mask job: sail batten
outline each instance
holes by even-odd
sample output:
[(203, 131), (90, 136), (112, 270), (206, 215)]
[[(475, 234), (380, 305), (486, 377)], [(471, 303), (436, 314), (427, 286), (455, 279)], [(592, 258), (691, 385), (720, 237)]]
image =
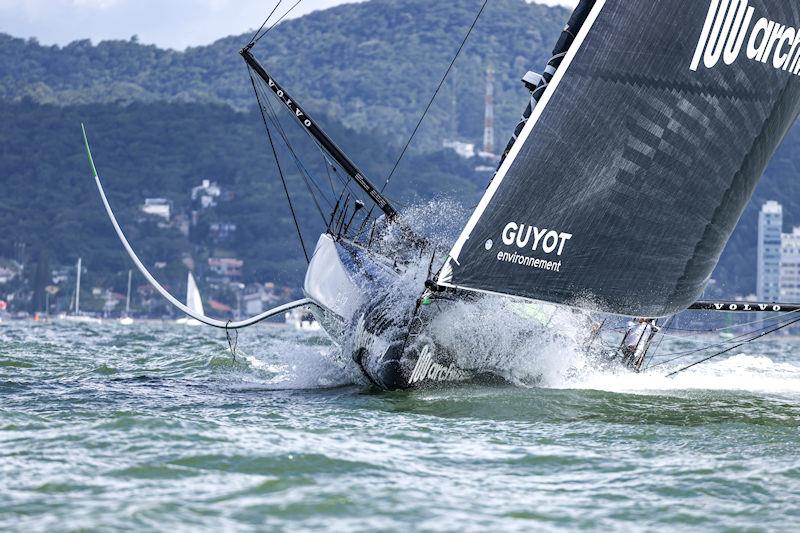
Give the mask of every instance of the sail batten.
[[(716, 0), (707, 2), (603, 0), (596, 2), (567, 56), (459, 239), (438, 279), (441, 285), (603, 310), (622, 315), (663, 316), (685, 309), (700, 297), (726, 244), (771, 156), (800, 112), (800, 78), (786, 67), (800, 51), (796, 38), (800, 24), (800, 6), (773, 0)], [(763, 36), (764, 19), (794, 31), (786, 36)], [(734, 18), (717, 28), (705, 23), (727, 18), (729, 9), (753, 15)]]

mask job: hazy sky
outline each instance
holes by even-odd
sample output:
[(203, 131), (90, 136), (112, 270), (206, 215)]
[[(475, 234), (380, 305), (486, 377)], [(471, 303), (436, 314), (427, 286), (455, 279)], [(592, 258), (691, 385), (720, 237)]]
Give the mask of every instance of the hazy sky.
[[(145, 43), (154, 43), (164, 47), (182, 49), (187, 46), (206, 44), (224, 36), (243, 33), (251, 27), (258, 26), (274, 4), (273, 0), (0, 0), (0, 31), (20, 37), (35, 37), (45, 44), (65, 44), (77, 39), (90, 38), (95, 42), (105, 39), (126, 39), (135, 34)], [(312, 11), (359, 0), (304, 0), (292, 15), (301, 15)], [(546, 4), (576, 5), (577, 0), (537, 0)], [(295, 2), (287, 0), (283, 3), (288, 7)]]

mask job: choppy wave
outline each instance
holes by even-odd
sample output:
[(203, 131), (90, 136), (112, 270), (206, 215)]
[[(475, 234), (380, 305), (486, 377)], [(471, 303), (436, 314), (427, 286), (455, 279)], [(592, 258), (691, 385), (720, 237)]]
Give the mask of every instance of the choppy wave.
[[(479, 386), (440, 388), (393, 394), (372, 394), (323, 338), (271, 325), (242, 332), (235, 361), (223, 333), (164, 324), (86, 326), (9, 324), (0, 327), (0, 530), (66, 529), (359, 530), (452, 529), (458, 520), (488, 530), (613, 529), (790, 529), (796, 525), (800, 486), (796, 447), (799, 415), (797, 340), (778, 338), (668, 381), (656, 375), (613, 374), (597, 369), (563, 338), (537, 338), (515, 358), (493, 359), (474, 352), (465, 357), (475, 363), (509, 365), (521, 386)], [(530, 321), (525, 308), (489, 319), (486, 332)], [(462, 309), (465, 318), (495, 308), (497, 301)], [(525, 382), (537, 372), (542, 375), (536, 388)], [(559, 329), (566, 330), (575, 322), (570, 316)]]

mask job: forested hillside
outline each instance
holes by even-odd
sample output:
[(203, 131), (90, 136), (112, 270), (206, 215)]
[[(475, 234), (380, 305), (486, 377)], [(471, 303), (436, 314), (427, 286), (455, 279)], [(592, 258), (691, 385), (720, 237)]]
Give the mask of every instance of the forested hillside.
[[(174, 213), (184, 213), (190, 204), (189, 192), (205, 178), (217, 182), (230, 196), (205, 222), (223, 221), (237, 224), (238, 230), (229, 246), (245, 263), (245, 279), (297, 284), (305, 264), (274, 160), (269, 150), (260, 116), (254, 112), (241, 113), (219, 104), (138, 103), (123, 107), (110, 104), (62, 107), (25, 102), (0, 105), (0, 178), (5, 192), (0, 210), (0, 256), (11, 256), (14, 244), (23, 239), (35, 257), (38, 250), (48, 250), (52, 261), (64, 264), (83, 256), (96, 275), (111, 275), (129, 265), (99, 201), (82, 142), (80, 124), (85, 121), (95, 153), (95, 160), (112, 203), (129, 236), (148, 263), (167, 262), (177, 270), (166, 277), (181, 280), (181, 256), (192, 251), (192, 243), (173, 229), (159, 228), (154, 221), (142, 223), (141, 207), (147, 197), (167, 198), (175, 204)], [(480, 193), (471, 166), (450, 152), (412, 155), (396, 177), (403, 185), (397, 200), (411, 202), (439, 196), (471, 201)], [(359, 134), (323, 117), (330, 131), (363, 166), (368, 175), (387, 176), (397, 155), (394, 146), (379, 137)], [(308, 244), (312, 246), (324, 226), (297, 169), (283, 156), (282, 162)], [(321, 158), (302, 133), (286, 128), (294, 145), (307, 154), (305, 167), (318, 177), (326, 174)]]
[[(90, 279), (109, 280), (120, 291), (128, 264), (93, 189), (80, 135), (80, 122), (85, 122), (112, 202), (136, 246), (148, 262), (167, 262), (163, 277), (178, 284), (185, 274), (184, 255), (196, 250), (202, 235), (185, 236), (141, 218), (141, 205), (147, 197), (166, 197), (179, 213), (187, 209), (190, 189), (206, 178), (217, 182), (231, 195), (205, 224), (217, 221), (233, 222), (239, 228), (228, 248), (245, 262), (245, 280), (297, 284), (302, 278), (304, 262), (244, 66), (237, 53), (250, 37), (243, 34), (179, 53), (129, 41), (92, 44), (85, 40), (59, 49), (0, 34), (0, 226), (0, 256), (13, 257), (16, 243), (26, 242), (30, 259), (46, 253), (52, 266), (67, 265), (81, 255), (91, 267)], [(377, 182), (386, 177), (480, 5), (480, 1), (372, 0), (364, 3), (345, 5), (281, 24), (255, 49), (258, 56)], [(491, 63), (496, 73), (497, 143), (504, 144), (526, 102), (526, 93), (518, 80), (525, 71), (543, 65), (569, 12), (516, 0), (496, 0), (489, 6), (388, 192), (402, 201), (450, 197), (471, 206), (478, 201), (488, 175), (474, 173), (476, 164), (441, 149), (443, 138), (479, 142), (483, 119), (484, 72)], [(796, 127), (773, 161), (724, 256), (716, 275), (725, 294), (744, 294), (754, 290), (757, 211), (765, 199), (782, 201), (788, 223), (800, 223), (800, 186), (795, 177), (800, 169), (800, 134)], [(320, 219), (296, 168), (284, 162), (307, 238), (313, 246)], [(327, 173), (315, 148), (297, 129), (286, 127), (311, 173), (321, 177)]]
[[(255, 52), (280, 82), (294, 91), (307, 107), (323, 112), (358, 131), (378, 130), (398, 143), (407, 138), (480, 7), (479, 0), (432, 2), (425, 0), (374, 0), (364, 3), (345, 5), (283, 23), (258, 44)], [(167, 101), (224, 103), (248, 109), (254, 101), (245, 68), (238, 52), (252, 36), (248, 33), (182, 52), (160, 49), (135, 42), (105, 42), (93, 47), (89, 41), (80, 41), (62, 48), (40, 46), (33, 42), (0, 35), (0, 96), (9, 101), (27, 96), (38, 102), (65, 105), (94, 102)], [(518, 0), (497, 0), (490, 3), (455, 68), (459, 134), (479, 140), (483, 123), (484, 72), (493, 64), (497, 80), (497, 110), (499, 131), (506, 131), (517, 120), (525, 92), (519, 80), (529, 68), (542, 68), (569, 13), (565, 9), (551, 8)], [(422, 141), (453, 136), (452, 85), (448, 85), (431, 113)]]

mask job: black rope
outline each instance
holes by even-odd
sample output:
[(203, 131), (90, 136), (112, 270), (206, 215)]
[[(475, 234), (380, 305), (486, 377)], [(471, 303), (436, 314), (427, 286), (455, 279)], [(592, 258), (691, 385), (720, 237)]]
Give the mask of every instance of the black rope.
[(428, 113), (452, 69), (456, 61), (460, 55), (470, 36), (487, 5), (489, 0), (484, 0), (480, 9), (463, 40), (434, 93), (411, 135), (404, 147), (392, 170), (382, 188), (381, 193), (385, 190), (395, 173), (412, 142)]
[[(381, 193), (384, 192), (397, 170), (413, 140), (427, 115), (434, 102), (459, 56), (487, 5), (489, 0), (484, 1), (478, 13), (461, 43), (455, 55), (451, 61), (444, 75), (412, 133), (401, 152), (390, 173), (381, 189)], [(373, 206), (368, 213), (366, 217), (369, 221), (376, 206)]]
[(287, 184), (280, 162), (278, 154), (267, 119), (255, 81), (251, 71), (249, 71), (251, 82), (258, 101), (261, 114), (275, 160), (287, 199), (287, 200), (303, 251), (306, 260), (310, 265), (310, 259), (305, 244), (300, 227), (288, 188)]
[(736, 349), (760, 339), (766, 336), (777, 332), (790, 326), (800, 322), (800, 318), (799, 318), (768, 331), (765, 331), (750, 339), (737, 345), (700, 360), (685, 367), (668, 374), (666, 377), (672, 377), (676, 375), (715, 358), (730, 352)]
[[(654, 351), (650, 355), (649, 359), (646, 365), (645, 370), (647, 370), (660, 349), (661, 345), (666, 337), (665, 335), (662, 335)], [(668, 325), (675, 319), (675, 314), (668, 319), (663, 328), (663, 329), (667, 329)]]
[(225, 327), (226, 336), (227, 340), (234, 362), (236, 361), (236, 353), (238, 346), (238, 340), (239, 334), (238, 330), (234, 330), (235, 336), (232, 341), (229, 325), (233, 322), (229, 320)]
[(256, 44), (264, 37), (274, 28), (290, 14), (303, 0), (297, 0), (297, 2), (285, 13), (273, 24), (260, 36), (256, 39), (253, 40), (252, 45)]
[[(313, 178), (292, 147), (287, 135), (277, 116), (274, 108), (270, 102), (268, 91), (261, 82), (260, 86), (265, 100), (269, 106), (270, 121), (275, 125), (284, 141), (301, 173), (306, 181), (307, 188), (309, 186), (308, 182), (309, 180), (319, 192), (328, 204), (328, 207), (333, 208), (333, 201), (328, 198), (322, 188)], [(332, 181), (331, 168), (338, 180), (345, 189), (355, 195), (355, 193), (351, 187), (352, 177), (344, 178), (339, 174), (336, 167), (328, 158), (325, 150), (321, 145), (306, 128), (300, 128), (314, 144), (320, 153), (323, 159), (332, 193), (336, 195), (335, 188)], [(325, 214), (321, 214), (324, 222), (326, 219)], [(316, 203), (316, 198), (312, 192), (312, 196)], [(321, 208), (317, 205), (318, 208), (321, 212)]]
[(253, 36), (250, 41), (251, 46), (257, 42), (256, 38), (259, 38), (259, 35), (264, 28), (277, 10), (281, 4), (282, 4), (283, 0), (279, 0), (261, 26), (258, 30)]
[(332, 204), (320, 187), (313, 178), (302, 162), (302, 161), (296, 153), (293, 148), (268, 97), (264, 97), (269, 107), (268, 114), (273, 125), (277, 129), (280, 136), (284, 142), (291, 155), (294, 162), (303, 179), (307, 189), (324, 223), (326, 218), (317, 198), (317, 196), (314, 192), (312, 186), (316, 188), (331, 208)]
[[(740, 340), (749, 338), (756, 332), (748, 332), (725, 341), (714, 343), (698, 348), (684, 351), (672, 352), (664, 354), (663, 357), (677, 356), (664, 361), (651, 365), (650, 368), (656, 368), (698, 353), (704, 352), (712, 348), (719, 347), (738, 342)], [(696, 342), (689, 338), (685, 338), (689, 342)], [(787, 323), (784, 316), (783, 326)], [(765, 327), (763, 331), (767, 331)], [(787, 320), (792, 320), (791, 318)]]

